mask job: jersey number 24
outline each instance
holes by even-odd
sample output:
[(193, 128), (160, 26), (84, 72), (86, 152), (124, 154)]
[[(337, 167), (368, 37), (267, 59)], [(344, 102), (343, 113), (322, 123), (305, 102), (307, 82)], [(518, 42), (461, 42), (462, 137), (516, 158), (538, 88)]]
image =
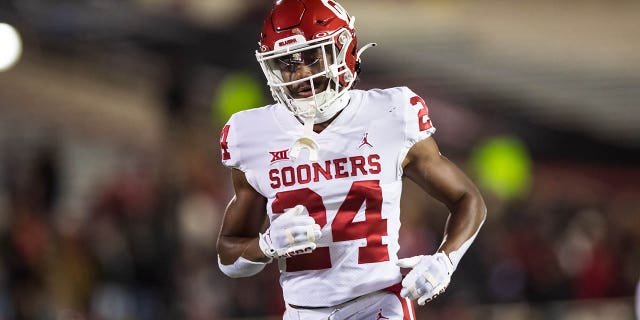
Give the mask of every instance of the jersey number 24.
[[(366, 239), (367, 245), (359, 248), (358, 264), (380, 262), (389, 260), (387, 245), (382, 243), (382, 236), (387, 236), (387, 220), (382, 218), (381, 212), (382, 206), (382, 191), (379, 184), (379, 180), (354, 181), (331, 225), (331, 231), (334, 242), (362, 239)], [(285, 209), (291, 208), (299, 204), (305, 206), (310, 215), (322, 229), (327, 223), (326, 209), (321, 196), (309, 188), (302, 188), (294, 190), (279, 192), (272, 204), (272, 211), (276, 214), (283, 214)], [(286, 271), (291, 272), (309, 270), (318, 270), (331, 268), (331, 260), (329, 247), (318, 247), (311, 253), (288, 258), (286, 264)], [(364, 203), (365, 205), (365, 220), (354, 222), (356, 215)]]

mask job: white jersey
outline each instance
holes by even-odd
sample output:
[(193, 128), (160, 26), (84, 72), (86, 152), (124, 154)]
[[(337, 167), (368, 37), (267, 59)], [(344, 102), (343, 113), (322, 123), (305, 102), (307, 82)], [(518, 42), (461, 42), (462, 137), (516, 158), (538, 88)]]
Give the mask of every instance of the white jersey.
[(239, 112), (233, 115), (224, 128), (220, 140), (224, 165), (242, 170), (251, 186), (267, 199), (266, 211), (271, 221), (288, 209), (301, 204), (322, 228), (322, 238), (317, 242), (318, 246), (312, 253), (279, 260), (284, 300), (290, 304), (302, 306), (330, 306), (339, 304), (354, 298), (401, 282), (401, 272), (395, 264), (399, 248), (398, 235), (400, 224), (400, 202), (402, 187), (402, 162), (410, 148), (417, 142), (431, 136), (435, 130), (431, 123), (425, 101), (406, 87), (381, 90), (349, 90), (350, 100), (347, 106), (327, 128), (313, 136), (319, 147), (317, 162), (310, 162), (305, 149), (295, 161), (289, 158), (289, 149), (303, 132), (303, 126), (286, 107), (278, 104)]

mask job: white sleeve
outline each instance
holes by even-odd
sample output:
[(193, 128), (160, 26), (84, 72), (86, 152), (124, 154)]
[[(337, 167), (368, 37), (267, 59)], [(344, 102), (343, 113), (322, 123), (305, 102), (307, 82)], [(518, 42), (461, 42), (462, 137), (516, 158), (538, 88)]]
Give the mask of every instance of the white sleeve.
[(414, 144), (431, 136), (436, 130), (431, 120), (428, 107), (424, 99), (406, 87), (401, 87), (403, 94), (403, 108), (404, 114), (403, 116), (405, 124), (404, 133), (405, 131), (405, 142), (409, 148)]
[(426, 102), (422, 98), (407, 87), (398, 88), (400, 92), (394, 99), (401, 99), (397, 103), (403, 107), (398, 108), (402, 113), (400, 116), (403, 122), (404, 126), (403, 130), (404, 134), (404, 139), (402, 147), (400, 150), (398, 166), (398, 173), (402, 176), (402, 170), (401, 165), (402, 161), (406, 156), (411, 147), (418, 142), (428, 138), (435, 133), (436, 129), (431, 120)]
[(242, 138), (238, 129), (237, 116), (234, 114), (223, 127), (220, 136), (220, 149), (222, 162), (225, 166), (242, 170), (241, 166), (242, 160), (241, 149), (240, 145), (242, 141)]

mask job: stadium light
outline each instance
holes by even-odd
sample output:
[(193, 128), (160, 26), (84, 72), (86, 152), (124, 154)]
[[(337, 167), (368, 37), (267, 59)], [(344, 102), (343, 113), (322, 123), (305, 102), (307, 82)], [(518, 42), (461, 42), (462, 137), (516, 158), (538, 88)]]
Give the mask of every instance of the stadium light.
[(236, 72), (228, 75), (221, 81), (217, 89), (217, 94), (213, 103), (215, 123), (225, 123), (233, 113), (243, 110), (264, 105), (265, 101), (261, 83), (252, 74), (241, 72)]
[(11, 68), (19, 59), (21, 55), (22, 51), (22, 42), (19, 34), (15, 28), (8, 24), (4, 23), (0, 23), (0, 72), (5, 71)]
[(532, 171), (533, 161), (525, 144), (518, 137), (507, 135), (488, 138), (473, 148), (470, 158), (471, 168), (476, 176), (479, 186), (491, 191), (500, 198), (507, 200), (524, 197), (527, 195), (532, 183)]

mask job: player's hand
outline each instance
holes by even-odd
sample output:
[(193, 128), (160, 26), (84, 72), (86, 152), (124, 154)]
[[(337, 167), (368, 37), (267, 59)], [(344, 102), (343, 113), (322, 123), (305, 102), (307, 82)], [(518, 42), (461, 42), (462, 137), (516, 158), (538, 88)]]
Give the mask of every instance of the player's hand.
[(287, 211), (273, 220), (270, 226), (265, 233), (259, 235), (259, 245), (264, 254), (268, 257), (275, 258), (291, 257), (297, 255), (311, 253), (316, 247), (316, 242), (321, 236), (321, 228), (311, 216), (301, 214), (304, 210), (303, 205), (299, 205)]
[(444, 253), (440, 252), (433, 255), (422, 255), (398, 260), (396, 265), (402, 268), (413, 268), (403, 280), (402, 285), (401, 296), (413, 300), (417, 299), (420, 306), (432, 300), (445, 291), (450, 282), (454, 268), (449, 258)]

